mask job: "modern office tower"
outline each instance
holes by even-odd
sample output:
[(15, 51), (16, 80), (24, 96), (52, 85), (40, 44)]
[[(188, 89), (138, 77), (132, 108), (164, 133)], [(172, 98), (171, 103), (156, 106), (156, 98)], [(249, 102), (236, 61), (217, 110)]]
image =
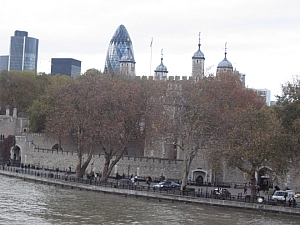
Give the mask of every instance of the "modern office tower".
[(37, 71), (38, 51), (38, 46), (39, 40), (35, 38), (29, 37), (28, 36), (28, 32), (24, 31), (21, 31), (17, 30), (16, 32), (15, 30), (15, 35), (11, 37), (10, 49), (9, 58), (9, 70), (30, 70)]
[(131, 39), (124, 25), (120, 25), (115, 32), (111, 40), (108, 48), (107, 53), (105, 64), (104, 73), (108, 73), (112, 75), (113, 75), (120, 72), (120, 61), (125, 54), (129, 55), (132, 57), (130, 61), (135, 62), (134, 57), (134, 53)]
[(270, 102), (271, 96), (271, 90), (264, 88), (262, 89), (253, 89), (258, 95), (264, 99), (268, 107), (269, 106), (271, 105), (271, 100)]
[(70, 76), (74, 78), (79, 75), (81, 74), (81, 61), (75, 59), (69, 58), (52, 58), (51, 61), (51, 75), (55, 76), (55, 75), (59, 74), (60, 75), (65, 75)]
[(8, 64), (9, 56), (7, 55), (2, 55), (4, 56), (0, 56), (0, 71), (4, 70), (8, 70)]

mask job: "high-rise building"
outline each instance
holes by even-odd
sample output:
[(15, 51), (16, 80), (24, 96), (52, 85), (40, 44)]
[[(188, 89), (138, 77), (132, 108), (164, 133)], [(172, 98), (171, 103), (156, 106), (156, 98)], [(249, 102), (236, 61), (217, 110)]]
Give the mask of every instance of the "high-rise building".
[(271, 90), (264, 88), (260, 89), (253, 89), (257, 94), (265, 100), (267, 106), (270, 106), (271, 104), (271, 100), (270, 102), (271, 96)]
[(8, 68), (10, 70), (30, 70), (37, 71), (38, 51), (38, 46), (39, 40), (35, 38), (29, 37), (28, 36), (28, 32), (24, 31), (22, 31), (16, 30), (14, 36), (11, 37), (11, 39), (10, 48)]
[(8, 70), (8, 64), (9, 56), (7, 55), (2, 55), (4, 56), (0, 56), (0, 71), (4, 70)]
[(70, 76), (74, 78), (79, 75), (81, 74), (81, 61), (75, 59), (69, 58), (52, 58), (51, 61), (51, 75), (53, 75), (53, 76), (58, 74), (61, 75), (65, 75)]
[(124, 25), (120, 25), (115, 32), (111, 40), (108, 48), (107, 53), (105, 64), (104, 73), (109, 73), (113, 75), (120, 72), (120, 61), (125, 54), (130, 55), (131, 59), (131, 61), (135, 63), (134, 56), (134, 54), (132, 42), (128, 33)]

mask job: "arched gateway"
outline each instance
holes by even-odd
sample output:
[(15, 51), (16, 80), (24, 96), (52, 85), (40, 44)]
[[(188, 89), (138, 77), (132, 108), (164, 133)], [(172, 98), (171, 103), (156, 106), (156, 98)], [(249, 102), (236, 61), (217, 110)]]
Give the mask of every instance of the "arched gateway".
[[(193, 181), (195, 181), (197, 186), (205, 185), (203, 184), (206, 182), (207, 182), (209, 176), (208, 171), (200, 169), (197, 169), (192, 171), (192, 176), (189, 178)], [(210, 182), (209, 180), (208, 182)]]
[(10, 160), (11, 164), (15, 166), (19, 166), (21, 162), (21, 148), (17, 145), (15, 145), (15, 146), (11, 148), (10, 155)]
[(260, 168), (259, 168), (257, 172), (255, 174), (256, 179), (257, 183), (262, 191), (268, 191), (270, 187), (271, 188), (273, 187), (272, 170), (270, 167), (264, 166)]

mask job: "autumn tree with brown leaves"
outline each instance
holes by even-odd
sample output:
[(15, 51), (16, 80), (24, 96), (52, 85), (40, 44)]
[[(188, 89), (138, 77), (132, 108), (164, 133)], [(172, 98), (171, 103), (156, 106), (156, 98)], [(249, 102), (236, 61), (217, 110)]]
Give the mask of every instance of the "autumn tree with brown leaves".
[[(117, 76), (113, 77), (101, 74), (91, 76), (87, 75), (71, 82), (67, 87), (60, 91), (59, 96), (56, 106), (52, 108), (49, 115), (46, 128), (47, 134), (62, 140), (71, 140), (77, 142), (77, 150), (78, 158), (76, 170), (77, 177), (82, 177), (95, 152), (104, 154), (105, 160), (102, 173), (102, 180), (106, 181), (113, 168), (125, 152), (130, 142), (142, 135), (145, 130), (148, 93), (144, 90), (145, 83), (141, 80), (134, 80)], [(88, 156), (85, 162), (82, 161), (85, 152)]]
[[(287, 172), (288, 168), (288, 161), (289, 155), (282, 149), (288, 149), (288, 140), (286, 135), (283, 130), (280, 122), (277, 118), (273, 110), (267, 107), (264, 101), (251, 90), (243, 88), (237, 88), (233, 81), (229, 85), (225, 83), (217, 88), (220, 92), (216, 92), (212, 102), (214, 106), (212, 113), (217, 112), (219, 120), (217, 125), (218, 129), (215, 145), (209, 153), (211, 162), (214, 168), (217, 168), (224, 163), (229, 168), (237, 168), (241, 171), (246, 174), (247, 181), (251, 184), (251, 196), (256, 197), (255, 184), (256, 186), (255, 174), (259, 169), (266, 166), (272, 168), (272, 172), (279, 176)], [(219, 77), (222, 81), (225, 77)]]
[(165, 102), (165, 113), (168, 119), (162, 126), (165, 130), (166, 137), (166, 141), (171, 144), (175, 145), (182, 151), (184, 163), (182, 170), (182, 188), (186, 185), (191, 164), (195, 156), (201, 152), (209, 156), (215, 156), (212, 152), (219, 144), (226, 132), (226, 124), (231, 118), (228, 113), (237, 108), (244, 108), (251, 104), (258, 105), (260, 108), (263, 104), (260, 98), (251, 90), (245, 88), (237, 74), (227, 73), (216, 76), (209, 76), (204, 78), (197, 82), (191, 80), (184, 82), (174, 88), (169, 90)]
[(215, 158), (215, 160), (223, 160), (229, 168), (237, 168), (241, 171), (246, 174), (247, 181), (250, 183), (251, 194), (252, 198), (256, 196), (256, 187), (257, 181), (254, 174), (261, 168), (266, 167), (272, 168), (272, 172), (276, 177), (285, 174), (288, 169), (289, 153), (284, 149), (288, 149), (288, 141), (287, 137), (284, 133), (280, 122), (271, 108), (263, 107), (258, 109), (250, 105), (246, 108), (233, 109), (230, 115), (230, 119), (228, 118), (225, 130), (227, 131), (219, 141), (220, 147), (213, 153), (219, 158)]

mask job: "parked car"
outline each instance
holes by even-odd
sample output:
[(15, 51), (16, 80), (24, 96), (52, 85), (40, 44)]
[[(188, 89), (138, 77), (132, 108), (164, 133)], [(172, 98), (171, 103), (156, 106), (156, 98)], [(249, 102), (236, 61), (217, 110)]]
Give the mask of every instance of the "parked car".
[(117, 181), (119, 187), (120, 186), (131, 186), (133, 184), (131, 180), (129, 179), (125, 179), (123, 178)]
[(288, 200), (290, 197), (295, 196), (295, 192), (292, 190), (288, 190), (284, 191), (280, 190), (279, 191), (275, 191), (272, 197), (273, 200), (282, 201)]
[(231, 194), (228, 189), (224, 188), (216, 188), (215, 190), (214, 188), (213, 194), (212, 192), (213, 196), (214, 196), (221, 199), (228, 199), (226, 198), (230, 197)]
[(162, 182), (161, 182), (157, 184), (156, 183), (153, 187), (153, 190), (160, 189), (169, 189), (176, 188), (180, 188), (181, 185), (177, 183), (169, 181), (164, 181)]

